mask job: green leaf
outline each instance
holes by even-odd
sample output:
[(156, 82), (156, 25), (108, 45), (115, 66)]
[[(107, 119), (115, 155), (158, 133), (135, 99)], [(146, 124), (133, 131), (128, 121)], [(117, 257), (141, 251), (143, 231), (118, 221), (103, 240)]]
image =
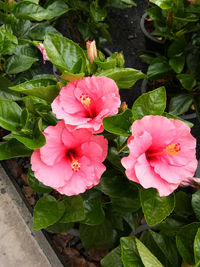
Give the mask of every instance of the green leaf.
[(186, 192), (180, 191), (176, 193), (175, 194), (175, 203), (176, 203), (174, 211), (178, 216), (187, 218), (192, 215), (193, 211), (192, 213), (191, 199), (191, 195), (184, 193)]
[(21, 125), (21, 121), (20, 119), (22, 110), (18, 104), (11, 100), (4, 99), (0, 99), (0, 126), (5, 129), (11, 131), (16, 131), (20, 129)]
[(95, 187), (105, 194), (109, 196), (110, 196), (113, 208), (119, 212), (126, 213), (126, 212), (137, 211), (140, 207), (140, 201), (139, 197), (138, 188), (132, 183), (130, 183), (128, 179), (120, 173), (118, 173), (114, 171), (106, 171), (102, 176), (99, 185)]
[(159, 234), (153, 231), (149, 230), (150, 234), (160, 250), (161, 250), (165, 257), (173, 267), (180, 267), (180, 257), (177, 250), (176, 246), (175, 239), (164, 235)]
[(52, 191), (53, 189), (47, 186), (46, 186), (37, 179), (36, 179), (32, 170), (30, 169), (29, 169), (27, 177), (28, 179), (28, 183), (31, 188), (36, 192), (41, 193), (48, 193)]
[(0, 76), (0, 99), (7, 99), (15, 101), (16, 100), (20, 100), (21, 98), (19, 93), (14, 92), (9, 89), (8, 89), (11, 85), (11, 83), (6, 77)]
[(56, 200), (53, 196), (49, 195), (48, 195), (40, 198), (37, 202), (34, 208), (33, 217), (33, 231), (37, 231), (41, 229), (45, 228), (59, 221), (59, 220), (62, 216), (65, 210), (65, 207), (64, 202), (60, 202)]
[(122, 237), (121, 239), (120, 237), (121, 251), (121, 256), (123, 264), (124, 267), (142, 267), (144, 266), (138, 253), (136, 245), (136, 241), (135, 237)]
[(38, 149), (43, 146), (45, 145), (46, 141), (44, 134), (42, 132), (42, 121), (40, 118), (37, 122), (36, 120), (33, 126), (33, 130), (31, 135), (29, 134), (27, 135), (22, 132), (23, 131), (16, 133), (18, 132), (12, 132), (11, 136), (14, 138), (15, 138), (26, 146), (31, 149)]
[(79, 45), (68, 39), (60, 35), (54, 34), (47, 34), (45, 37), (44, 42), (44, 46), (48, 56), (50, 60), (57, 68), (63, 72), (63, 71), (67, 71), (73, 73), (80, 73), (84, 72), (86, 59), (84, 52)]
[(162, 115), (162, 116), (173, 119), (180, 120), (182, 121), (190, 127), (190, 128), (194, 126), (194, 124), (179, 117), (169, 113), (164, 112)]
[(194, 242), (194, 252), (195, 262), (197, 265), (200, 261), (200, 228), (199, 228), (196, 234)]
[(71, 229), (73, 228), (73, 223), (60, 223), (58, 222), (52, 225), (47, 227), (45, 230), (52, 233), (66, 233)]
[(181, 228), (177, 235), (176, 240), (177, 247), (180, 254), (185, 262), (191, 265), (194, 265), (195, 261), (194, 260), (194, 249), (193, 245), (195, 237), (199, 227), (200, 227), (200, 223), (198, 222), (194, 222), (192, 223), (187, 225)]
[(98, 66), (104, 70), (106, 70), (111, 69), (116, 67), (117, 61), (115, 58), (107, 58), (106, 61), (101, 61), (98, 57), (97, 59), (95, 56), (94, 61), (97, 65)]
[(57, 0), (59, 1), (55, 1), (46, 8), (46, 9), (39, 5), (31, 2), (29, 1), (22, 1), (18, 3), (15, 7), (14, 11), (14, 15), (18, 18), (20, 18), (38, 21), (49, 20), (50, 20), (65, 13), (71, 9), (63, 2), (65, 1)]
[(90, 12), (95, 22), (100, 22), (105, 20), (107, 13), (106, 9), (104, 8), (100, 8), (100, 5), (99, 7), (97, 3), (99, 2), (91, 2), (90, 7)]
[(95, 196), (90, 196), (85, 199), (83, 203), (85, 211), (85, 219), (81, 222), (88, 225), (96, 225), (101, 224), (104, 220), (105, 218), (105, 214), (102, 205), (102, 201), (100, 196), (97, 196), (93, 195)]
[(24, 71), (29, 69), (32, 65), (32, 64), (38, 60), (36, 57), (36, 49), (33, 47), (28, 43), (24, 44), (22, 44), (18, 45), (14, 55), (9, 57), (5, 64), (5, 69), (7, 74), (16, 74)]
[(4, 160), (6, 159), (20, 157), (27, 157), (31, 155), (33, 151), (29, 149), (20, 142), (15, 139), (12, 139), (8, 141), (0, 144), (0, 160)]
[(0, 27), (0, 55), (4, 55), (9, 54), (14, 52), (18, 44), (18, 39), (12, 34), (4, 28), (2, 27)]
[(188, 111), (191, 106), (193, 102), (193, 97), (189, 95), (183, 94), (179, 94), (179, 95), (171, 97), (169, 108), (169, 112), (173, 114), (178, 115), (182, 114)]
[(179, 37), (174, 40), (170, 45), (167, 52), (169, 58), (178, 57), (178, 56), (182, 56), (184, 52), (187, 45), (184, 35), (183, 35)]
[(84, 218), (85, 220), (85, 213), (83, 204), (83, 200), (81, 196), (77, 195), (78, 196), (66, 196), (64, 199), (65, 208), (65, 212), (61, 219), (59, 220), (60, 224), (61, 222), (64, 223), (82, 221)]
[(140, 240), (136, 238), (135, 241), (136, 239), (136, 247), (137, 245), (138, 252), (145, 267), (164, 267), (156, 257), (148, 250)]
[(181, 73), (183, 70), (185, 63), (185, 56), (176, 56), (178, 57), (174, 57), (169, 60), (169, 64), (173, 70), (177, 73)]
[(95, 226), (90, 226), (82, 224), (81, 224), (79, 229), (80, 233), (80, 237), (84, 247), (86, 250), (90, 250), (93, 247), (97, 248), (102, 249), (110, 248), (114, 246), (116, 242), (117, 238), (117, 233), (112, 227), (109, 221), (107, 220), (105, 220), (102, 224)]
[(155, 4), (156, 5), (160, 7), (160, 8), (166, 10), (164, 9), (168, 9), (172, 8), (173, 4), (173, 1), (169, 0), (150, 0), (150, 2)]
[(197, 191), (197, 192), (192, 195), (192, 200), (191, 204), (192, 202), (192, 207), (196, 216), (196, 217), (200, 222), (200, 204), (199, 206), (200, 200), (200, 190)]
[(171, 70), (171, 68), (168, 63), (168, 61), (165, 57), (161, 56), (157, 57), (156, 57), (149, 66), (147, 72), (147, 76), (148, 74), (149, 79), (153, 79), (154, 80), (162, 78)]
[(64, 71), (60, 77), (64, 80), (66, 80), (70, 82), (73, 82), (80, 79), (84, 77), (85, 75), (84, 73), (74, 74), (67, 71)]
[(183, 87), (184, 88), (190, 91), (191, 90), (195, 87), (196, 83), (197, 83), (193, 75), (189, 74), (179, 74), (176, 76), (177, 78), (180, 82)]
[(107, 70), (97, 74), (96, 76), (105, 76), (114, 80), (120, 89), (127, 88), (125, 89), (132, 87), (138, 80), (146, 78), (147, 76), (143, 73), (141, 71), (130, 68), (116, 68), (108, 70)]
[(130, 130), (130, 128), (132, 124), (132, 113), (130, 109), (127, 109), (122, 113), (115, 115), (110, 116), (103, 119), (103, 125), (105, 130), (109, 132), (114, 134), (126, 136), (130, 136), (131, 135)]
[(58, 95), (59, 91), (56, 85), (57, 84), (53, 79), (43, 78), (39, 79), (37, 79), (31, 80), (15, 86), (9, 87), (9, 89), (28, 95), (30, 95), (38, 97), (47, 101), (52, 102), (55, 98)]
[(146, 189), (140, 190), (140, 196), (142, 208), (147, 223), (151, 226), (155, 225), (163, 221), (173, 210), (175, 206), (175, 201), (174, 194), (172, 194), (166, 197), (160, 197), (157, 192), (156, 189), (150, 188), (151, 189)]
[(114, 249), (105, 256), (101, 261), (102, 262), (100, 262), (103, 267), (123, 267), (121, 257), (121, 249), (119, 245), (118, 247)]
[(46, 33), (52, 33), (59, 34), (59, 32), (55, 29), (57, 28), (55, 28), (47, 22), (45, 23), (39, 23), (35, 25), (32, 27), (31, 28), (28, 34), (31, 39), (36, 40), (44, 40), (44, 37)]
[(132, 111), (134, 120), (137, 120), (142, 118), (146, 115), (162, 115), (165, 109), (166, 105), (166, 94), (165, 87), (161, 87), (154, 90), (144, 94), (137, 98), (132, 107)]

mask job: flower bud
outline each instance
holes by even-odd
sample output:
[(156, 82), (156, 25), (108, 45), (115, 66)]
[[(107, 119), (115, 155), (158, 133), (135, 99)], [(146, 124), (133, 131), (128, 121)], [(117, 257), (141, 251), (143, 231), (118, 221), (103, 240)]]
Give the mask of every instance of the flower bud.
[(118, 54), (116, 60), (117, 58), (117, 67), (121, 67), (120, 68), (124, 67), (125, 62), (124, 57), (122, 52)]
[(43, 44), (41, 43), (39, 43), (38, 48), (42, 54), (43, 56), (43, 63), (47, 62), (45, 61), (50, 61), (48, 57), (45, 49)]
[(121, 113), (125, 111), (128, 107), (125, 101), (123, 101), (120, 106), (120, 111)]
[(86, 44), (87, 52), (89, 61), (92, 63), (94, 62), (94, 58), (97, 57), (98, 57), (97, 54), (96, 44), (95, 40), (91, 41), (88, 41)]

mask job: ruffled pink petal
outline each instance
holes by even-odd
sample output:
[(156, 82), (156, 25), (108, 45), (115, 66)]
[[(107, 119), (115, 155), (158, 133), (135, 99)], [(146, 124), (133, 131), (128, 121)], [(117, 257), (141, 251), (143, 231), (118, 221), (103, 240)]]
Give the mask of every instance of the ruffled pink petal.
[(40, 151), (40, 156), (42, 161), (46, 164), (50, 166), (60, 161), (65, 155), (66, 149), (62, 142), (61, 137), (63, 130), (65, 127), (64, 123), (63, 121), (59, 121), (57, 125), (54, 127), (55, 126), (50, 126), (45, 129), (44, 134), (46, 138), (46, 145), (41, 148)]
[(169, 183), (161, 178), (161, 176), (154, 172), (153, 168), (149, 165), (149, 163), (146, 158), (145, 154), (142, 154), (137, 160), (136, 164), (135, 165), (135, 172), (138, 179), (141, 185), (145, 188), (156, 188), (160, 196), (166, 196), (170, 194), (178, 187), (179, 183)]
[(40, 157), (40, 151), (39, 149), (34, 151), (31, 157), (31, 161), (32, 169), (34, 172), (36, 178), (44, 184), (53, 188), (59, 188), (60, 186), (64, 186), (66, 182), (67, 181), (71, 178), (72, 174), (71, 163), (67, 158), (63, 158), (60, 162), (57, 163), (52, 166), (49, 166), (44, 163), (43, 162)]
[(132, 134), (135, 138), (135, 136), (139, 136), (145, 131), (149, 133), (152, 137), (152, 150), (156, 151), (157, 150), (161, 148), (163, 148), (170, 144), (176, 135), (176, 129), (172, 122), (168, 119), (164, 117), (160, 116), (146, 116), (139, 120), (135, 121), (132, 126)]

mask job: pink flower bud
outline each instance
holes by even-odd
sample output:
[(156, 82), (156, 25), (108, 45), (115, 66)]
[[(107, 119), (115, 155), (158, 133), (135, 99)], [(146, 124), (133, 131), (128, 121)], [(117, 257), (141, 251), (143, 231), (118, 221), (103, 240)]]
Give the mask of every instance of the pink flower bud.
[(45, 64), (46, 61), (50, 61), (48, 57), (43, 44), (41, 43), (39, 43), (38, 48), (43, 55), (43, 63)]
[(187, 0), (187, 1), (192, 3), (196, 3), (197, 0)]
[(95, 57), (99, 57), (97, 55), (96, 43), (94, 39), (93, 41), (88, 41), (86, 44), (88, 56), (89, 61), (92, 63), (93, 63)]

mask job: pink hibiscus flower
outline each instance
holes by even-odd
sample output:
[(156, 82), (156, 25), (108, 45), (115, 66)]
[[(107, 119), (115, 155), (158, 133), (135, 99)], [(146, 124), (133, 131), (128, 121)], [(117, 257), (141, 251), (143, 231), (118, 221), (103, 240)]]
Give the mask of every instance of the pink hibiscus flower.
[(43, 63), (45, 64), (46, 61), (50, 61), (48, 57), (45, 49), (43, 44), (41, 43), (39, 43), (38, 48), (42, 54), (43, 56)]
[(57, 125), (47, 127), (44, 132), (46, 139), (46, 144), (41, 148), (34, 151), (31, 157), (32, 170), (34, 171), (36, 178), (44, 184), (53, 188), (62, 194), (69, 195), (67, 196), (75, 195), (82, 193), (86, 190), (98, 184), (101, 176), (106, 168), (102, 163), (106, 158), (108, 147), (108, 141), (102, 136), (95, 136), (89, 131), (85, 129), (77, 130), (73, 132), (68, 131), (63, 121), (59, 121)]
[(91, 131), (95, 133), (99, 133), (104, 130), (102, 120), (103, 118), (117, 113), (121, 102), (117, 85), (115, 83), (112, 79), (105, 77), (94, 77), (87, 77), (77, 81), (71, 82), (66, 86), (62, 88), (59, 95), (55, 99), (52, 104), (52, 109), (58, 119), (64, 119), (66, 125), (68, 129), (72, 131), (76, 129), (82, 128), (86, 128)]
[(160, 196), (167, 196), (175, 190), (182, 181), (186, 180), (194, 175), (197, 166), (197, 162), (195, 154), (196, 140), (190, 133), (190, 129), (186, 124), (181, 121), (167, 118), (160, 116), (146, 116), (139, 120), (135, 121), (132, 126), (132, 135), (128, 141), (128, 146), (130, 150), (129, 156), (122, 159), (122, 164), (126, 169), (126, 174), (129, 179), (140, 184), (145, 188), (156, 188)]

